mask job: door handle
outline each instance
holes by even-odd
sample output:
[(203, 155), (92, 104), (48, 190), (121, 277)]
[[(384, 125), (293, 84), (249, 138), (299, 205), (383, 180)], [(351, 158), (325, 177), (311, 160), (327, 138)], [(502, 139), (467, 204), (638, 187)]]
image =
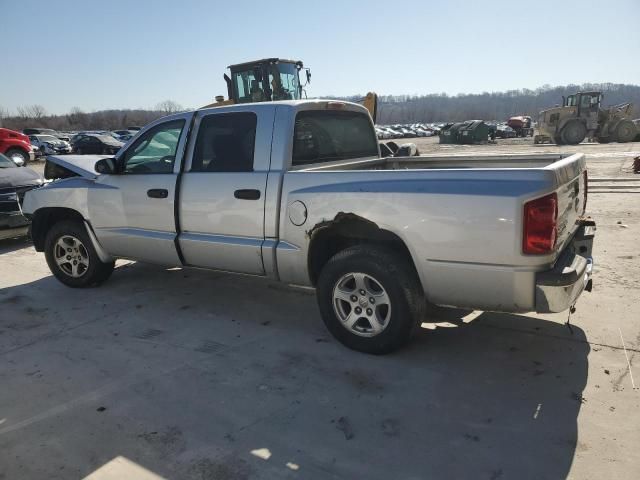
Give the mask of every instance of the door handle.
[(234, 191), (234, 197), (238, 199), (251, 200), (258, 200), (261, 195), (261, 191), (254, 189), (242, 189)]
[(154, 198), (163, 199), (168, 197), (168, 190), (166, 189), (149, 189), (147, 192), (147, 196), (151, 198)]

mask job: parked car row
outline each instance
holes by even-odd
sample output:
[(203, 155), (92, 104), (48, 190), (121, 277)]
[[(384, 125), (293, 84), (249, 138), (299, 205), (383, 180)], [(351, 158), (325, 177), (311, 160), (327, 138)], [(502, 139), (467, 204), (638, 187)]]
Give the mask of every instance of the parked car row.
[(0, 154), (3, 154), (18, 166), (24, 166), (28, 162), (47, 155), (76, 154), (101, 154), (114, 155), (127, 142), (135, 136), (140, 127), (131, 127), (127, 129), (112, 131), (99, 130), (75, 132), (58, 132), (52, 129), (38, 128), (26, 128), (21, 132), (0, 127)]
[(424, 137), (428, 137), (439, 134), (440, 127), (432, 125), (417, 123), (415, 124), (400, 124), (385, 126), (376, 126), (375, 128), (378, 139), (407, 138)]

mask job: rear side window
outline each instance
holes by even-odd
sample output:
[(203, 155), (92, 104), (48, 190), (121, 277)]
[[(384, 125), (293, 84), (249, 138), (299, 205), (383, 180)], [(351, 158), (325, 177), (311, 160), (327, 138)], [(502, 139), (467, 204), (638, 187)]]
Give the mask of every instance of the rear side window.
[(378, 147), (375, 132), (371, 125), (368, 115), (358, 112), (328, 111), (302, 111), (297, 114), (295, 123), (292, 166), (323, 162), (328, 162), (346, 159), (378, 156)]
[(200, 124), (191, 170), (193, 172), (253, 172), (254, 150), (257, 116), (250, 112), (239, 112), (236, 113), (213, 114), (203, 118)]

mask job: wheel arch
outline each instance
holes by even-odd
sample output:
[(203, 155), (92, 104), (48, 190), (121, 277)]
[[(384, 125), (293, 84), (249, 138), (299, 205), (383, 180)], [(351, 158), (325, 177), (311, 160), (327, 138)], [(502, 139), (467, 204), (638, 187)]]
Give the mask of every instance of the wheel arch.
[(106, 262), (114, 260), (99, 242), (89, 222), (84, 218), (80, 212), (71, 208), (61, 207), (44, 207), (34, 211), (30, 228), (30, 233), (35, 249), (40, 252), (44, 251), (46, 235), (52, 226), (59, 222), (67, 220), (72, 220), (77, 221), (83, 224), (92, 243), (101, 261)]
[(310, 243), (308, 249), (307, 265), (311, 284), (316, 287), (318, 278), (322, 269), (329, 259), (339, 252), (352, 246), (362, 244), (382, 246), (402, 256), (412, 268), (421, 283), (413, 257), (405, 241), (395, 233), (389, 230), (381, 228), (375, 223), (371, 221), (352, 213), (345, 213), (341, 212), (332, 220), (319, 223), (309, 232)]
[(29, 154), (29, 150), (23, 146), (22, 145), (12, 144), (13, 145), (9, 145), (5, 153), (8, 153), (13, 150), (19, 150), (23, 152), (28, 156)]
[(34, 244), (36, 251), (42, 252), (44, 249), (45, 239), (50, 228), (55, 224), (61, 221), (68, 220), (76, 220), (84, 223), (84, 219), (80, 213), (73, 209), (61, 207), (47, 207), (36, 210), (33, 214), (30, 230), (31, 234), (31, 238)]

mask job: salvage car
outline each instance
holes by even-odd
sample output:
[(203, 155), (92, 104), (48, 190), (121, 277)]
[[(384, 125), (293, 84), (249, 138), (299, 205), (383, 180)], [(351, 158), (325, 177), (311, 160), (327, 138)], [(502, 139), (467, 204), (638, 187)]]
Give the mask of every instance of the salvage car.
[(24, 166), (28, 160), (34, 161), (35, 157), (34, 149), (30, 142), (29, 137), (19, 132), (4, 128), (0, 128), (0, 153), (11, 159), (17, 166)]
[(425, 318), (427, 303), (473, 309), (512, 312), (561, 312), (573, 306), (583, 291), (591, 289), (592, 251), (595, 223), (585, 216), (587, 193), (586, 161), (583, 154), (539, 154), (531, 155), (382, 157), (371, 118), (365, 107), (347, 102), (302, 100), (233, 105), (169, 115), (146, 126), (115, 156), (49, 156), (44, 176), (58, 179), (27, 194), (23, 209), (32, 219), (32, 237), (36, 251), (43, 252), (53, 276), (69, 287), (87, 287), (100, 284), (112, 274), (116, 258), (126, 258), (171, 267), (193, 267), (260, 276), (290, 284), (315, 287), (319, 310), (329, 331), (343, 344), (358, 351), (381, 354), (403, 346)]
[(4, 155), (0, 153), (0, 239), (12, 238), (26, 234), (29, 221), (23, 214), (21, 207), (26, 192), (43, 184), (44, 180), (42, 176), (30, 168), (18, 168), (13, 161)]
[(125, 144), (121, 141), (116, 139), (112, 136), (107, 134), (84, 134), (75, 140), (73, 144), (73, 152), (80, 155), (83, 154), (115, 154)]
[(51, 135), (38, 134), (34, 135), (30, 135), (29, 138), (32, 145), (45, 155), (66, 154), (71, 153), (71, 146), (69, 143)]

